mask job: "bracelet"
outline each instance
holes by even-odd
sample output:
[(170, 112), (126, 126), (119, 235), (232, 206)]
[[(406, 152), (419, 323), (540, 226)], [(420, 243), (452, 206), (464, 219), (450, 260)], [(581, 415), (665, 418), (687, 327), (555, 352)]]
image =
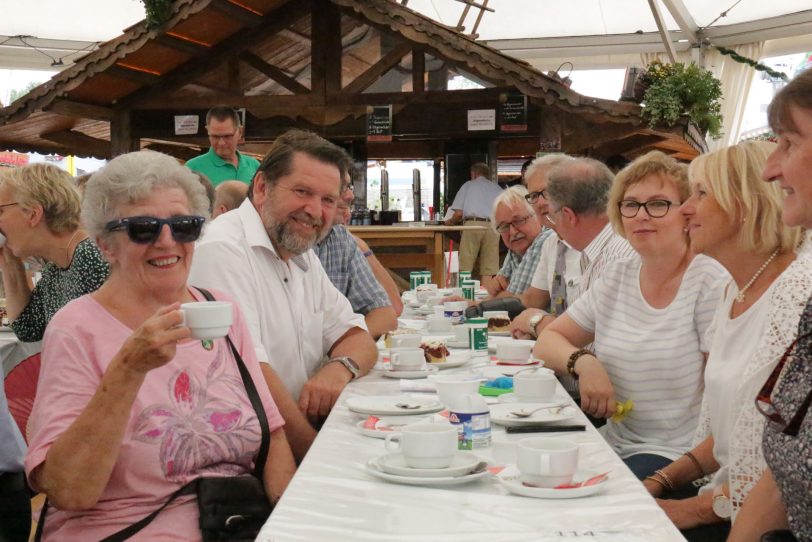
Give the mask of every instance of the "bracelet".
[(689, 451), (684, 454), (684, 455), (688, 457), (693, 463), (699, 472), (700, 473), (700, 477), (702, 477), (707, 476), (697, 458), (692, 454), (693, 453)]
[(645, 480), (652, 480), (656, 482), (660, 485), (665, 489), (669, 489), (668, 488), (665, 482), (656, 476), (650, 475), (645, 478)]
[(666, 488), (672, 491), (676, 489), (673, 483), (670, 478), (666, 475), (662, 469), (658, 469), (660, 470), (656, 470), (654, 474), (660, 476)]
[(367, 258), (373, 255), (373, 251), (371, 249), (362, 253), (362, 255), (366, 258)]
[(578, 359), (583, 356), (592, 354), (589, 350), (582, 348), (572, 353), (569, 357), (567, 363), (566, 367), (568, 374), (572, 377), (577, 380), (579, 376), (575, 371), (575, 364)]

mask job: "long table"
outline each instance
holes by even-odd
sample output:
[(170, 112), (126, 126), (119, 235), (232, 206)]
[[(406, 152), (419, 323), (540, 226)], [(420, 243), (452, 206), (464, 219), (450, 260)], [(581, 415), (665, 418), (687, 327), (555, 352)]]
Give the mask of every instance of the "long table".
[(19, 341), (12, 331), (8, 330), (0, 330), (0, 360), (2, 364), (4, 376), (8, 374), (15, 366), (28, 357), (41, 351), (42, 346), (41, 341), (28, 343)]
[[(370, 459), (385, 454), (384, 441), (360, 435), (355, 426), (364, 417), (348, 411), (346, 399), (358, 395), (395, 395), (400, 393), (399, 382), (382, 376), (376, 371), (347, 386), (283, 496), (256, 540), (267, 542), (319, 541), (332, 542), (355, 541), (471, 542), (566, 541), (667, 542), (685, 540), (640, 483), (579, 411), (575, 422), (588, 425), (583, 433), (545, 433), (579, 442), (581, 446), (579, 467), (611, 472), (606, 489), (598, 495), (574, 500), (545, 500), (511, 495), (491, 477), (462, 486), (439, 488), (400, 485), (379, 480), (366, 472), (365, 465)], [(493, 445), (490, 449), (474, 451), (493, 466), (515, 461), (515, 443), (523, 438), (542, 434), (507, 434), (501, 426), (493, 425)], [(471, 370), (466, 366), (446, 372)], [(558, 395), (567, 395), (559, 386)]]

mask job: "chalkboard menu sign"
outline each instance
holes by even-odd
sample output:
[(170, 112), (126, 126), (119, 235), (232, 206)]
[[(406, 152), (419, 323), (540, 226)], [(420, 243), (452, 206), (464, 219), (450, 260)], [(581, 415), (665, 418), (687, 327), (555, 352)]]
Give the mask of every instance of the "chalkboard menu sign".
[(392, 105), (384, 106), (371, 106), (367, 108), (367, 141), (374, 142), (392, 142)]
[(500, 95), (499, 119), (501, 132), (524, 132), (528, 130), (527, 121), (527, 97), (520, 93), (504, 93)]

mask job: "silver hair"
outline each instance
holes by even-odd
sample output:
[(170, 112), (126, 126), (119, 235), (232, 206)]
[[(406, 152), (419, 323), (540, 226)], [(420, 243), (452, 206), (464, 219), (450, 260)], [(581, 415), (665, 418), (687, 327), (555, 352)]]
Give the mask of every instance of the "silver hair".
[(529, 213), (535, 215), (535, 210), (527, 201), (524, 196), (528, 194), (527, 190), (524, 186), (516, 185), (503, 190), (494, 201), (491, 212), (490, 221), (491, 227), (495, 230), (497, 226), (496, 221), (496, 212), (499, 205), (503, 204), (509, 207), (517, 204), (523, 208)]
[(122, 206), (134, 204), (144, 200), (157, 188), (178, 188), (184, 192), (189, 202), (189, 213), (209, 218), (209, 203), (207, 194), (194, 172), (183, 166), (174, 158), (168, 155), (148, 150), (143, 150), (117, 156), (101, 169), (92, 175), (86, 186), (82, 207), (82, 222), (89, 233), (95, 237), (106, 235), (105, 226), (109, 221), (119, 218), (117, 214)]
[(549, 153), (551, 154), (546, 154), (533, 160), (525, 172), (524, 178), (527, 179), (534, 175), (539, 168), (551, 168), (560, 165), (575, 158), (571, 156), (563, 153)]
[(547, 190), (550, 201), (559, 208), (568, 207), (577, 215), (599, 215), (607, 212), (608, 195), (614, 179), (614, 175), (604, 163), (591, 158), (577, 158), (553, 168), (549, 173)]

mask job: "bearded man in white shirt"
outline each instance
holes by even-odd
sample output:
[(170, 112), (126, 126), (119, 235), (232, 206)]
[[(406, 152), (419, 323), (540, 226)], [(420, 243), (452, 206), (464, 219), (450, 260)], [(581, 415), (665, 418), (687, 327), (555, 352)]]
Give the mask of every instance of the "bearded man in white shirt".
[(192, 285), (220, 289), (233, 296), (243, 309), (266, 381), (286, 423), (286, 433), (296, 457), (301, 460), (315, 437), (315, 430), (308, 420), (315, 424), (327, 416), (347, 382), (368, 372), (377, 361), (377, 348), (365, 325), (363, 317), (353, 312), (349, 302), (331, 283), (312, 248), (333, 224), (341, 183), (341, 173), (349, 167), (349, 158), (343, 150), (313, 133), (292, 129), (278, 138), (260, 165), (249, 190), (249, 198), (234, 212), (223, 215), (209, 225), (196, 250), (189, 281)]

